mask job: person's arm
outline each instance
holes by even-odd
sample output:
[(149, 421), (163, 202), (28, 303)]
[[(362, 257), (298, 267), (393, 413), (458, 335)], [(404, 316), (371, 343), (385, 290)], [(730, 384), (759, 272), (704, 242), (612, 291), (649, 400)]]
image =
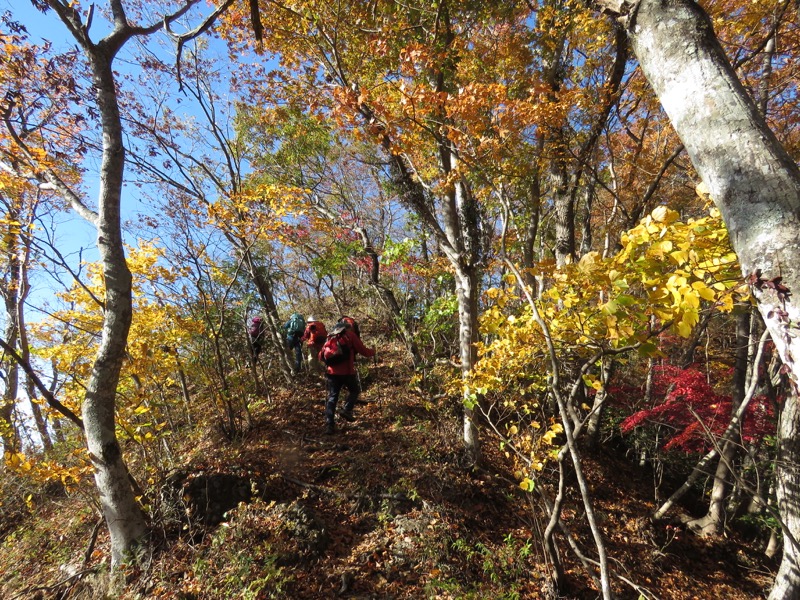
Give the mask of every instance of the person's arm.
[(348, 338), (350, 339), (352, 346), (356, 352), (366, 357), (371, 357), (376, 354), (376, 350), (372, 348), (367, 348), (363, 343), (359, 337), (353, 332), (349, 330), (348, 334)]

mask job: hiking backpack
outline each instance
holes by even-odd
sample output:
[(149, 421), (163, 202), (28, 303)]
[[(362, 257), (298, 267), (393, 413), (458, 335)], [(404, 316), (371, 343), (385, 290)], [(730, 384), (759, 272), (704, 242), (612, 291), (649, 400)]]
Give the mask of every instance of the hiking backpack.
[(309, 344), (315, 345), (324, 344), (328, 335), (325, 326), (322, 322), (314, 321), (309, 321), (306, 332)]
[(264, 321), (258, 317), (255, 317), (251, 323), (248, 333), (250, 337), (253, 341), (259, 340), (264, 334), (266, 329), (266, 325)]
[(349, 345), (343, 341), (346, 337), (346, 329), (341, 329), (335, 328), (333, 333), (327, 337), (320, 353), (323, 361), (326, 366), (334, 366), (344, 362), (349, 359), (350, 351)]
[(347, 316), (342, 316), (339, 321), (339, 323), (349, 325), (356, 335), (360, 338), (360, 329), (357, 321), (351, 317)]
[(298, 313), (293, 313), (288, 322), (287, 335), (292, 336), (296, 336), (298, 337), (302, 335), (305, 329), (305, 320), (303, 316)]

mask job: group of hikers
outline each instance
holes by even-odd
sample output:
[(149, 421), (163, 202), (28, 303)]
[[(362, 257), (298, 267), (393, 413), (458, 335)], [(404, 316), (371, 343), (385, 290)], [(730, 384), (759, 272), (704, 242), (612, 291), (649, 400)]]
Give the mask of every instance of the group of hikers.
[[(335, 419), (337, 403), (342, 389), (347, 388), (348, 394), (339, 416), (346, 421), (351, 422), (355, 421), (353, 410), (361, 391), (360, 383), (355, 366), (355, 357), (357, 353), (367, 357), (373, 357), (376, 353), (376, 349), (366, 347), (360, 339), (360, 330), (358, 324), (352, 317), (342, 315), (329, 334), (324, 323), (311, 316), (306, 320), (300, 313), (294, 313), (282, 327), (285, 338), (286, 347), (293, 353), (293, 374), (300, 374), (303, 363), (303, 350), (304, 344), (308, 352), (307, 363), (309, 371), (315, 373), (324, 373), (327, 384), (327, 392), (325, 408), (325, 433), (330, 435), (336, 432)], [(248, 330), (254, 361), (258, 361), (266, 336), (266, 324), (261, 317), (257, 316), (252, 319)]]

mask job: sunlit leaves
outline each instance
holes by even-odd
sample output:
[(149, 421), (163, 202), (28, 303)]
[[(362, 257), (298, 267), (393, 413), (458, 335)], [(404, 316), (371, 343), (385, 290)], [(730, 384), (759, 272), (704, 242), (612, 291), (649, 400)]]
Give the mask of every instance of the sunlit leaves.
[[(705, 217), (681, 222), (676, 212), (662, 207), (623, 236), (621, 251), (616, 255), (604, 260), (598, 253), (588, 253), (577, 262), (555, 270), (542, 269), (549, 277), (550, 284), (537, 302), (539, 311), (545, 318), (560, 360), (572, 365), (604, 351), (632, 347), (642, 356), (659, 355), (659, 334), (665, 327), (684, 337), (689, 336), (703, 311), (714, 305), (717, 310), (730, 310), (740, 282), (738, 263), (728, 244), (727, 233), (716, 210)], [(517, 288), (509, 285), (485, 291), (486, 308), (481, 318), (482, 329), (490, 341), (479, 345), (480, 361), (474, 370), (472, 387), (484, 389), (488, 400), (495, 402), (502, 414), (510, 415), (505, 435), (532, 465), (545, 462), (550, 455), (546, 449), (559, 439), (561, 425), (554, 423), (546, 431), (532, 426), (531, 415), (546, 401), (551, 365), (543, 334), (525, 304), (521, 304)], [(583, 374), (583, 383), (592, 390), (601, 391), (604, 382), (591, 370)], [(685, 250), (685, 255), (674, 256), (675, 248)]]
[(616, 264), (629, 263), (636, 266), (638, 282), (646, 292), (650, 304), (649, 312), (665, 322), (672, 322), (675, 329), (681, 336), (687, 337), (698, 320), (701, 301), (719, 302), (719, 308), (729, 311), (733, 303), (728, 291), (740, 284), (737, 260), (729, 245), (726, 232), (715, 209), (709, 216), (690, 220), (685, 224), (679, 222), (677, 213), (661, 207), (622, 237), (623, 250), (616, 258)]
[(61, 483), (67, 491), (71, 489), (92, 474), (93, 470), (87, 455), (85, 448), (78, 447), (67, 452), (57, 460), (46, 459), (39, 456), (20, 453), (7, 453), (4, 457), (4, 465), (9, 469), (40, 482), (57, 481)]
[[(201, 323), (187, 316), (184, 309), (164, 292), (165, 287), (175, 282), (181, 273), (164, 262), (161, 252), (154, 245), (141, 242), (138, 248), (129, 250), (128, 263), (134, 278), (133, 287), (134, 312), (118, 389), (118, 426), (123, 435), (139, 443), (152, 442), (163, 427), (163, 415), (150, 404), (164, 384), (176, 371), (176, 357), (204, 330)], [(69, 308), (55, 312), (50, 318), (31, 326), (31, 331), (39, 345), (37, 356), (50, 360), (65, 381), (58, 394), (59, 401), (80, 415), (86, 385), (102, 335), (103, 313), (98, 303), (104, 300), (104, 287), (99, 264), (90, 264), (86, 266), (89, 277), (85, 288), (77, 285), (61, 296)]]

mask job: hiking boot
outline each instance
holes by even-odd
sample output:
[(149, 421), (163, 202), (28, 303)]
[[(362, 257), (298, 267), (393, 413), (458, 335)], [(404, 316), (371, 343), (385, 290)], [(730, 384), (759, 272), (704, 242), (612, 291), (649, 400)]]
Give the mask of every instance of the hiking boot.
[(329, 422), (326, 424), (325, 433), (327, 435), (331, 435), (335, 433), (335, 426), (333, 422)]
[(340, 417), (346, 421), (351, 423), (355, 421), (356, 419), (350, 411), (343, 411), (340, 413)]

